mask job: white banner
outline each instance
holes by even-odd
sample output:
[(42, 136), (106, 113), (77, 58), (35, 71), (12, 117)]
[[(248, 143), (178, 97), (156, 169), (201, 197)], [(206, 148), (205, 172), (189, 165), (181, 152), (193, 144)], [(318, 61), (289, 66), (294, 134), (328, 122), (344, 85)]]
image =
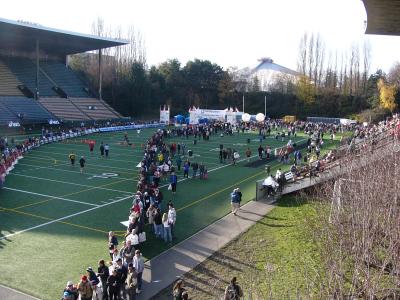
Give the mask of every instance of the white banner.
[(170, 118), (170, 107), (165, 106), (160, 108), (160, 123), (165, 124), (169, 124)]

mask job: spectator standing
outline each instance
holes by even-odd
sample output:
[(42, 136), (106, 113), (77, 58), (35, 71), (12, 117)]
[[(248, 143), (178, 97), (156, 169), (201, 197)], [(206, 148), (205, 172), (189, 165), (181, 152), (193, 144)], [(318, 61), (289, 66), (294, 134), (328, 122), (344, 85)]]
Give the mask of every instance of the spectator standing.
[(110, 256), (111, 260), (113, 260), (114, 249), (115, 250), (117, 248), (118, 244), (118, 240), (113, 231), (110, 231), (109, 234), (108, 244)]
[(156, 212), (154, 216), (154, 226), (155, 234), (157, 238), (163, 238), (163, 228), (162, 217), (160, 208), (157, 208)]
[(258, 150), (257, 148), (258, 152), (258, 154), (260, 161), (262, 159), (262, 155), (263, 149), (262, 145), (259, 145)]
[(136, 250), (135, 253), (135, 255), (133, 261), (133, 267), (135, 268), (137, 275), (137, 288), (136, 292), (139, 293), (141, 292), (142, 284), (142, 276), (144, 269), (144, 260), (141, 254), (140, 250)]
[(109, 269), (105, 264), (104, 260), (100, 260), (98, 264), (98, 271), (97, 276), (99, 277), (102, 284), (103, 294), (103, 300), (107, 300), (108, 299), (107, 284), (107, 280), (110, 274), (109, 273)]
[(109, 300), (118, 300), (119, 293), (119, 289), (117, 275), (117, 271), (115, 267), (112, 271), (111, 275), (109, 276), (107, 280), (108, 292)]
[(164, 213), (162, 217), (163, 231), (163, 237), (165, 242), (172, 242), (171, 227), (168, 220), (168, 214), (166, 213)]
[[(119, 290), (117, 292), (120, 298), (125, 299), (126, 297), (126, 292), (125, 283), (127, 276), (127, 272), (128, 272), (127, 268), (123, 265), (122, 260), (121, 258), (118, 258), (116, 267), (115, 268), (117, 272), (117, 281)], [(122, 294), (122, 298), (121, 296), (120, 294)]]
[(177, 174), (176, 176), (175, 172), (172, 172), (170, 176), (170, 183), (172, 187), (172, 193), (176, 194), (174, 193), (176, 193), (177, 183), (178, 179), (177, 178)]
[(136, 298), (137, 277), (137, 273), (132, 263), (131, 262), (128, 266), (128, 271), (126, 281), (126, 287), (128, 298), (128, 300), (135, 300)]
[(178, 171), (182, 170), (181, 169), (182, 160), (180, 155), (178, 154), (176, 158), (176, 162)]
[(175, 236), (174, 235), (174, 229), (176, 221), (176, 211), (173, 205), (174, 204), (170, 202), (169, 204), (168, 217), (168, 222), (170, 226), (171, 230), (171, 234), (172, 240)]
[(192, 165), (193, 173), (192, 178), (196, 178), (197, 173), (199, 166), (197, 162), (194, 162)]
[(81, 278), (81, 280), (78, 285), (78, 289), (79, 295), (81, 300), (92, 300), (93, 292), (92, 288), (88, 280), (87, 281), (87, 276), (83, 275)]
[(100, 151), (101, 157), (104, 157), (104, 154), (105, 148), (103, 144), (103, 142), (101, 142), (100, 147)]
[(109, 152), (110, 148), (108, 144), (107, 143), (104, 145), (105, 157), (108, 158), (109, 154)]
[(188, 161), (187, 160), (184, 164), (184, 178), (188, 178), (189, 174), (190, 162)]
[(64, 288), (62, 300), (77, 300), (79, 295), (77, 288), (73, 285), (72, 281), (68, 281), (65, 290)]

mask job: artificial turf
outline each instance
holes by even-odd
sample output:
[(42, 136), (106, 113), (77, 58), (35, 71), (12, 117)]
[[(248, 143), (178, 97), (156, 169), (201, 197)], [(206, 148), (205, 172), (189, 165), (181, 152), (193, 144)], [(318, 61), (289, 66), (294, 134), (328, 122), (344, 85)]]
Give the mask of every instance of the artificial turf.
[[(131, 194), (135, 192), (138, 175), (136, 166), (143, 156), (142, 146), (155, 129), (147, 129), (138, 134), (133, 131), (129, 131), (129, 137), (134, 146), (130, 147), (121, 144), (123, 137), (123, 132), (96, 134), (62, 143), (47, 144), (26, 154), (7, 177), (4, 189), (0, 190), (0, 264), (2, 268), (0, 275), (0, 283), (23, 291), (43, 299), (59, 299), (66, 282), (70, 280), (77, 282), (80, 275), (84, 273), (87, 266), (95, 266), (99, 259), (108, 259), (107, 234), (110, 229), (122, 234), (126, 229), (120, 222), (126, 220), (132, 201)], [(167, 181), (161, 183), (164, 196), (163, 210), (170, 199), (174, 202), (177, 212), (176, 239), (173, 244), (180, 242), (228, 213), (230, 200), (229, 195), (234, 187), (241, 187), (244, 203), (253, 199), (255, 195), (255, 181), (265, 177), (264, 168), (244, 168), (245, 161), (239, 163), (235, 166), (219, 163), (219, 155), (218, 148), (220, 144), (238, 150), (242, 158), (248, 145), (255, 157), (259, 145), (257, 133), (241, 133), (233, 136), (211, 136), (210, 141), (199, 140), (195, 146), (192, 137), (188, 139), (174, 138), (167, 139), (166, 143), (179, 142), (187, 143), (186, 149), (194, 150), (194, 156), (190, 160), (204, 163), (209, 171), (208, 180), (192, 179), (184, 180), (178, 183), (177, 192), (174, 196), (167, 189)], [(154, 238), (147, 227), (147, 241), (140, 246), (145, 258), (149, 259), (169, 248), (163, 242)], [(68, 155), (73, 150), (78, 156), (85, 155), (87, 162), (84, 175), (79, 173), (79, 166), (69, 166)], [(101, 141), (110, 145), (110, 158), (100, 158), (98, 148)], [(275, 148), (286, 144), (288, 139), (283, 142), (268, 136), (262, 144)], [(97, 140), (94, 154), (90, 155), (88, 146), (82, 142), (83, 138)], [(103, 178), (95, 177), (104, 173), (116, 173), (117, 177)], [(272, 172), (278, 166), (277, 162), (272, 162)], [(306, 138), (300, 134), (293, 142)], [(183, 179), (182, 172), (178, 172), (178, 180)], [(252, 141), (247, 144), (248, 137)]]

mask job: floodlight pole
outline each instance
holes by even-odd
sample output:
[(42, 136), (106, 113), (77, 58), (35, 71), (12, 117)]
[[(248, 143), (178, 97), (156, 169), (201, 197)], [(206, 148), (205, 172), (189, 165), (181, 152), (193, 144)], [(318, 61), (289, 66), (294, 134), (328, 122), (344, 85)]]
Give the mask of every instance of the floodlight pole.
[(264, 110), (264, 115), (266, 118), (267, 104), (267, 96), (265, 95), (264, 103), (265, 101), (264, 105), (265, 103), (264, 107), (265, 105)]
[(35, 99), (38, 100), (39, 100), (39, 71), (40, 73), (39, 64), (39, 41), (37, 38), (36, 43), (36, 72), (35, 89)]
[(103, 50), (99, 49), (99, 55), (98, 59), (99, 65), (98, 64), (99, 81), (98, 86), (99, 84), (99, 89), (98, 91), (99, 95), (99, 99), (102, 100), (102, 51)]
[(243, 114), (245, 112), (244, 108), (245, 110), (245, 97), (243, 93), (243, 97), (242, 101), (243, 103), (242, 104)]

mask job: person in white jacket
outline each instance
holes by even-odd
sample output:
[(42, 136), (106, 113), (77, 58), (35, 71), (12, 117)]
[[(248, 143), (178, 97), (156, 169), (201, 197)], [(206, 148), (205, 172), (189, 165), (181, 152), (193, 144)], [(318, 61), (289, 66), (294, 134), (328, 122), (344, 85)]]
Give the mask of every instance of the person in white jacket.
[(169, 204), (168, 217), (168, 224), (169, 222), (171, 229), (171, 233), (173, 239), (174, 237), (174, 229), (176, 221), (176, 211), (173, 205), (174, 204), (170, 202)]

